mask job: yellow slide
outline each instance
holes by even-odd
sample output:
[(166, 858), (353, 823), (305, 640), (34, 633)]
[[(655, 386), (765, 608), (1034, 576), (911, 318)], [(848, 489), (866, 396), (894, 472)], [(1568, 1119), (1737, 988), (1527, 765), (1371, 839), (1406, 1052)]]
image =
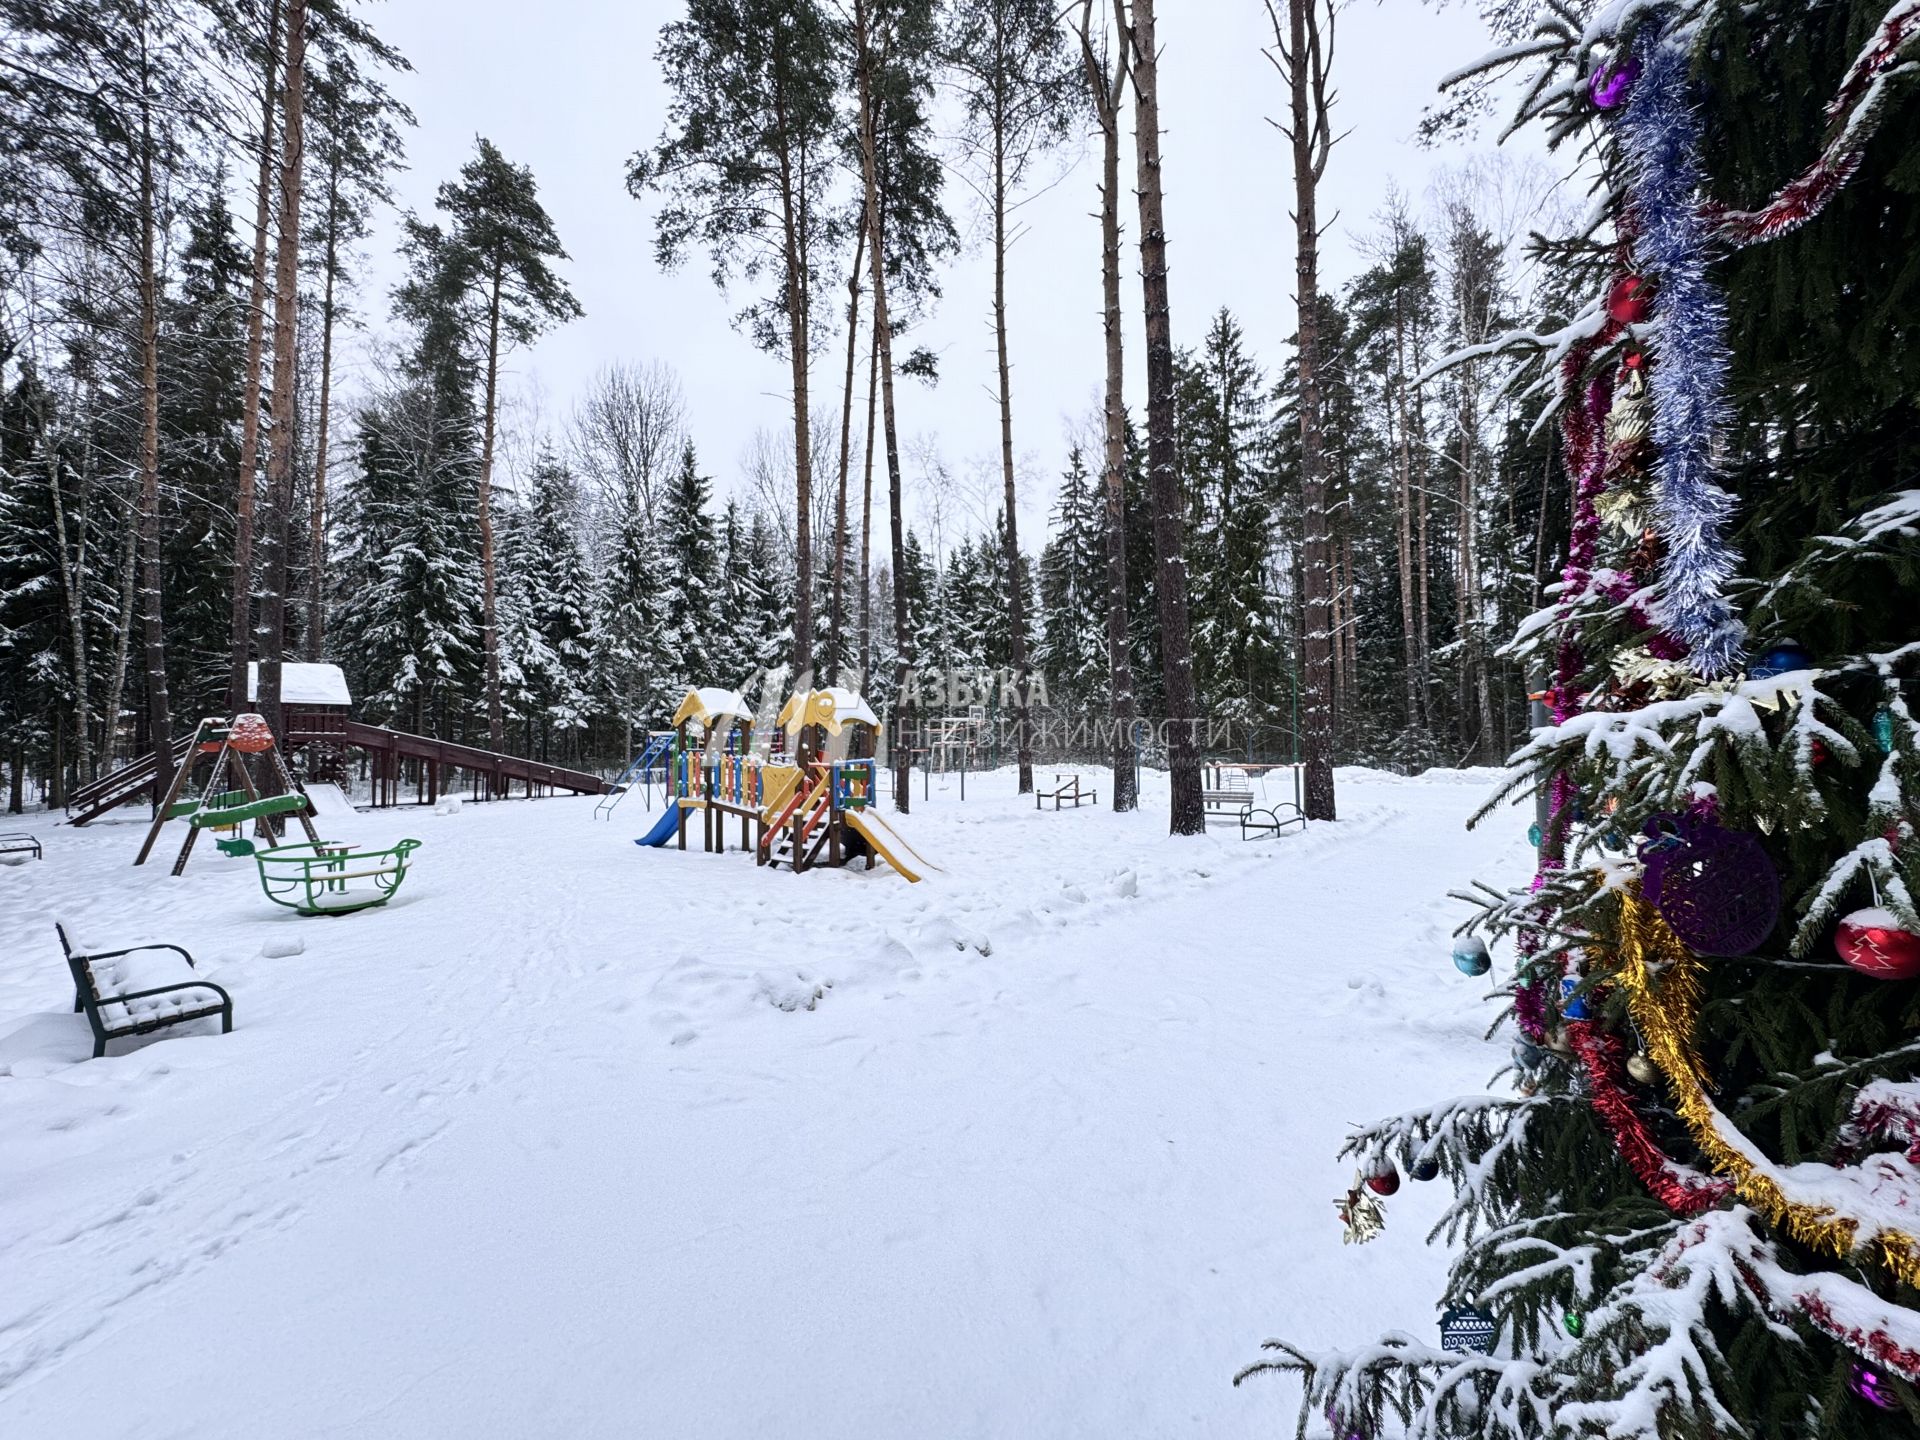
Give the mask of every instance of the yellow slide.
[(878, 856), (886, 861), (902, 876), (910, 882), (917, 882), (922, 878), (919, 872), (902, 861), (899, 852), (912, 856), (914, 861), (928, 869), (938, 869), (913, 850), (911, 846), (879, 816), (870, 810), (850, 810), (843, 812), (844, 822), (862, 836)]

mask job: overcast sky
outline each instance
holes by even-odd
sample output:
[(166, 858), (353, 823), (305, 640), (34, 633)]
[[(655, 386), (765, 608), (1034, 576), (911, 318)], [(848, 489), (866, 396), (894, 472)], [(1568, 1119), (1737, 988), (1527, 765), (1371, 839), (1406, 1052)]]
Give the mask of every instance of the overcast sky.
[[(761, 354), (728, 323), (733, 309), (697, 260), (666, 274), (652, 260), (652, 208), (627, 196), (622, 177), (628, 156), (658, 136), (666, 99), (653, 55), (658, 28), (682, 12), (675, 0), (392, 0), (372, 17), (415, 66), (395, 87), (419, 117), (397, 187), (402, 206), (429, 211), (435, 187), (470, 157), (477, 134), (532, 170), (572, 260), (563, 268), (587, 315), (509, 359), (518, 427), (560, 430), (595, 370), (610, 361), (666, 361), (681, 375), (694, 442), (722, 494), (743, 487), (741, 460), (756, 429), (791, 426), (786, 362)], [(1219, 306), (1233, 309), (1268, 372), (1285, 360), (1284, 338), (1293, 330), (1291, 176), (1283, 139), (1266, 119), (1282, 108), (1279, 77), (1261, 51), (1272, 39), (1261, 0), (1161, 0), (1162, 122), (1175, 343), (1196, 344)], [(1037, 545), (1067, 447), (1067, 432), (1094, 410), (1102, 370), (1095, 147), (1075, 145), (1060, 181), (1019, 212), (1027, 231), (1012, 253), (1010, 287), (1015, 437), (1023, 473), (1022, 527)], [(1421, 205), (1435, 167), (1461, 159), (1421, 150), (1412, 134), (1439, 76), (1489, 49), (1477, 18), (1459, 6), (1438, 10), (1417, 0), (1360, 0), (1340, 16), (1335, 123), (1348, 132), (1334, 151), (1320, 200), (1323, 217), (1339, 212), (1324, 249), (1323, 287), (1334, 288), (1361, 267), (1356, 246), (1393, 184)], [(988, 258), (975, 243), (949, 269), (939, 310), (913, 337), (941, 354), (938, 388), (902, 383), (897, 411), (904, 439), (934, 442), (961, 481), (963, 511), (997, 451)], [(1129, 403), (1143, 401), (1136, 238), (1130, 191), (1124, 209)], [(369, 247), (368, 311), (382, 317), (394, 275), (391, 226), (383, 226)], [(815, 357), (814, 402), (838, 413), (845, 338)], [(964, 236), (977, 233), (969, 192), (952, 186), (949, 197)], [(908, 511), (926, 526), (925, 508), (910, 497)], [(1131, 144), (1122, 154), (1123, 176), (1132, 177)]]

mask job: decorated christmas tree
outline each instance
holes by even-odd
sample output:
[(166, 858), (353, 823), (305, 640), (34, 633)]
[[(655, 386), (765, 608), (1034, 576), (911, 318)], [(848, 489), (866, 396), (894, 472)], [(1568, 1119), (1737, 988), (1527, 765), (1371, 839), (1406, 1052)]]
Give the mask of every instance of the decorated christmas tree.
[(1534, 384), (1551, 389), (1574, 510), (1562, 586), (1512, 646), (1542, 675), (1548, 712), (1480, 821), (1511, 824), (1510, 800), (1543, 797), (1538, 872), (1526, 886), (1484, 890), (1454, 958), (1469, 975), (1495, 966), (1511, 994), (1512, 1093), (1456, 1099), (1364, 1129), (1348, 1145), (1360, 1173), (1342, 1209), (1351, 1240), (1368, 1238), (1402, 1176), (1454, 1189), (1435, 1237), (1456, 1246), (1439, 1329), (1338, 1353), (1276, 1340), (1247, 1372), (1296, 1371), (1304, 1380), (1301, 1435), (1776, 1437), (1920, 1435), (1920, 724), (1920, 0), (1808, 6), (1802, 0), (1654, 5), (1620, 0), (1591, 14), (1557, 3), (1489, 64), (1523, 71), (1521, 116), (1600, 180), (1586, 228), (1546, 248), (1584, 308), (1500, 343)]

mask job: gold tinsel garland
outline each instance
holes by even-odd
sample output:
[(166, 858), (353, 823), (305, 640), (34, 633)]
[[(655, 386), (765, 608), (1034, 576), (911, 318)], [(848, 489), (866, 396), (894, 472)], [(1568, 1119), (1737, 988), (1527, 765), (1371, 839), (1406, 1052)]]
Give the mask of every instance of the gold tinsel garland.
[[(1703, 1155), (1718, 1173), (1728, 1176), (1741, 1198), (1796, 1242), (1843, 1259), (1854, 1256), (1858, 1220), (1789, 1198), (1775, 1178), (1756, 1163), (1756, 1154), (1708, 1098), (1706, 1071), (1693, 1043), (1701, 999), (1701, 963), (1634, 888), (1622, 893), (1616, 979), (1627, 996), (1631, 1015), (1649, 1054), (1666, 1077), (1677, 1110)], [(1883, 1230), (1871, 1239), (1867, 1250), (1907, 1286), (1920, 1285), (1920, 1241), (1900, 1231)]]

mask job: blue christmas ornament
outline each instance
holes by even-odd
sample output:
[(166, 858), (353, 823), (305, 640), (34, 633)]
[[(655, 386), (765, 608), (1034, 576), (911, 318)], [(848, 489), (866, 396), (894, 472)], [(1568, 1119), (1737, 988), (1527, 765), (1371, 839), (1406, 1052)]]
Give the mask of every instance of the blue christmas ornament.
[(1876, 744), (1883, 754), (1891, 754), (1894, 748), (1894, 715), (1890, 708), (1884, 706), (1876, 710), (1872, 720), (1872, 728)]
[(1581, 982), (1578, 977), (1566, 976), (1561, 979), (1561, 1012), (1564, 1018), (1571, 1020), (1585, 1020), (1589, 1018), (1589, 1012), (1585, 997), (1577, 993)]
[(1541, 847), (1543, 840), (1542, 828), (1537, 821), (1530, 825), (1527, 833), (1530, 846), (1537, 850)]
[(1435, 1179), (1440, 1174), (1440, 1164), (1437, 1158), (1428, 1157), (1417, 1160), (1411, 1166), (1409, 1172), (1414, 1181), (1425, 1182)]
[(1446, 1308), (1440, 1317), (1440, 1335), (1442, 1347), (1448, 1351), (1488, 1353), (1492, 1350), (1498, 1327), (1492, 1316), (1475, 1306), (1468, 1304)]
[(1540, 1069), (1551, 1057), (1551, 1052), (1523, 1037), (1517, 1040), (1511, 1051), (1511, 1057), (1518, 1068), (1528, 1072)]
[(1468, 976), (1479, 976), (1489, 973), (1491, 962), (1486, 944), (1479, 936), (1465, 935), (1456, 940), (1452, 954), (1454, 964), (1461, 973)]
[(1815, 668), (1816, 661), (1810, 651), (1793, 639), (1782, 639), (1769, 645), (1754, 664), (1749, 667), (1748, 676), (1753, 679), (1765, 679), (1786, 673)]

